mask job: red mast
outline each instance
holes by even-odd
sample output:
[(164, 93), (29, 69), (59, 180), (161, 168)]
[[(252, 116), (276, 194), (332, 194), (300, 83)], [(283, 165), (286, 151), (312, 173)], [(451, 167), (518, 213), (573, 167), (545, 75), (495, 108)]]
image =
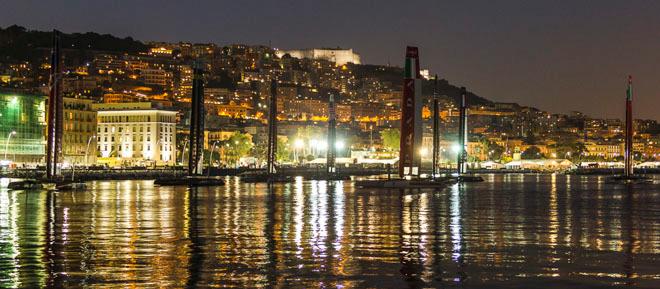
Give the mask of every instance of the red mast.
[(58, 174), (58, 170), (57, 166), (62, 150), (63, 116), (63, 100), (61, 92), (61, 81), (62, 75), (60, 47), (60, 32), (53, 29), (53, 43), (51, 55), (50, 80), (50, 92), (48, 100), (47, 131), (46, 156), (46, 176), (48, 180), (54, 180)]
[(419, 66), (419, 56), (418, 47), (406, 47), (406, 53), (402, 106), (401, 133), (399, 159), (399, 173), (400, 177), (409, 176), (418, 176), (421, 163), (421, 155), (419, 151), (421, 147), (422, 139), (422, 122), (421, 115), (422, 105), (421, 92), (422, 88), (421, 76)]
[(633, 174), (633, 135), (632, 103), (633, 90), (632, 85), (632, 76), (628, 76), (628, 84), (626, 94), (626, 117), (625, 140), (625, 146), (624, 161), (625, 165), (624, 172), (625, 176), (632, 176)]

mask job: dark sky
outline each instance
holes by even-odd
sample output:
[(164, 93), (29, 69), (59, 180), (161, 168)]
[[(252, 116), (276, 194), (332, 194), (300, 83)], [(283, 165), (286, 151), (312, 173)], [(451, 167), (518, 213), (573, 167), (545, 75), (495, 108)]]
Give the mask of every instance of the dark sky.
[(457, 85), (467, 86), (469, 90), (496, 101), (517, 102), (553, 112), (582, 111), (594, 117), (622, 118), (627, 74), (632, 74), (635, 82), (635, 117), (660, 120), (660, 1), (539, 1), (403, 1), (397, 0), (355, 1), (193, 1), (89, 1), (10, 1), (2, 0), (0, 12), (0, 27), (17, 24), (33, 29), (46, 30), (57, 28), (65, 32), (81, 32), (92, 31), (132, 37), (143, 40), (262, 44), (272, 43), (276, 48), (343, 47), (354, 48), (366, 63), (402, 65), (406, 45), (420, 46), (421, 66)]

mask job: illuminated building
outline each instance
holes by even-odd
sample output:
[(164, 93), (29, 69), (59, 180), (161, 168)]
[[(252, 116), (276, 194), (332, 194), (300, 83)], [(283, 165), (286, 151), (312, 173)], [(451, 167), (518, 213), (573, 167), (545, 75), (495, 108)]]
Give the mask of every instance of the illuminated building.
[(174, 162), (176, 138), (176, 111), (172, 111), (155, 108), (152, 103), (144, 102), (138, 103), (93, 104), (92, 108), (98, 111), (97, 116), (98, 123), (97, 128), (97, 139), (100, 156), (99, 162), (111, 163), (119, 160), (122, 164), (131, 165), (146, 164), (154, 161), (158, 164), (170, 164)]
[(45, 116), (46, 112), (45, 97), (41, 96), (33, 95), (5, 94), (0, 92), (0, 138), (2, 141), (1, 150), (3, 159), (7, 159), (19, 163), (36, 163), (41, 162), (45, 153), (45, 140), (44, 136), (45, 128)]
[(147, 85), (155, 85), (160, 86), (164, 88), (169, 88), (172, 82), (172, 75), (170, 72), (160, 69), (144, 69), (140, 71), (140, 79)]
[(310, 119), (314, 117), (327, 117), (327, 102), (315, 99), (293, 99), (295, 100), (288, 101), (284, 103), (284, 109), (287, 114), (292, 115), (300, 116), (304, 119)]
[(337, 104), (336, 107), (337, 120), (340, 122), (346, 122), (350, 121), (352, 112), (351, 106), (349, 105), (341, 104)]
[(96, 113), (91, 107), (93, 101), (88, 99), (64, 98), (64, 110), (63, 120), (64, 124), (63, 143), (63, 161), (74, 164), (94, 164), (96, 161), (97, 150), (96, 149), (95, 136), (97, 124), (97, 118)]
[(305, 58), (319, 60), (325, 60), (333, 62), (337, 65), (343, 65), (349, 63), (360, 64), (360, 55), (356, 53), (351, 49), (331, 48), (313, 48), (315, 49), (292, 50), (281, 50), (275, 51), (276, 55), (281, 58), (286, 54), (288, 54), (292, 57), (301, 59)]
[(589, 143), (584, 143), (586, 150), (586, 155), (594, 157), (601, 157), (605, 159), (613, 159), (618, 157), (623, 156), (623, 152), (624, 148), (621, 144), (615, 143)]
[(212, 44), (193, 44), (192, 47), (192, 56), (195, 57), (200, 57), (213, 54), (216, 48), (216, 45), (211, 43)]
[[(176, 73), (174, 89), (174, 93), (177, 98), (185, 98), (189, 99), (191, 95), (192, 91), (192, 81), (193, 71), (191, 65), (179, 65)], [(186, 101), (189, 102), (190, 100)]]
[(210, 101), (225, 102), (230, 99), (231, 95), (231, 92), (226, 88), (205, 87), (204, 94), (205, 99), (206, 101)]
[(171, 48), (163, 47), (153, 47), (149, 49), (149, 54), (153, 56), (172, 56), (172, 54), (173, 50)]
[(138, 102), (144, 99), (145, 98), (134, 94), (122, 93), (108, 93), (103, 95), (103, 102), (106, 103), (113, 103), (132, 102)]
[(111, 54), (99, 54), (95, 56), (93, 61), (94, 65), (98, 71), (99, 74), (110, 74), (122, 72), (126, 68), (126, 64), (119, 56)]
[(95, 78), (82, 75), (75, 75), (75, 76), (63, 78), (63, 84), (62, 88), (63, 92), (86, 94), (90, 94), (97, 86), (97, 82)]
[(248, 112), (252, 109), (251, 107), (240, 105), (235, 104), (234, 102), (230, 102), (229, 104), (220, 104), (216, 105), (216, 108), (218, 112), (218, 115), (223, 116), (229, 116), (235, 118), (243, 118), (247, 117)]

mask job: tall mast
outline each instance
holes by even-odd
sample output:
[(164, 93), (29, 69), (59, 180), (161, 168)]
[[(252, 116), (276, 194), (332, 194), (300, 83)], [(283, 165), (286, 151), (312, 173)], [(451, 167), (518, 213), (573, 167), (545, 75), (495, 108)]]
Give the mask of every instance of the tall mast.
[(624, 172), (625, 176), (633, 176), (633, 166), (634, 162), (633, 149), (633, 128), (632, 105), (633, 90), (632, 83), (632, 76), (628, 76), (628, 83), (626, 93), (626, 116), (625, 139), (625, 146), (624, 161), (625, 165)]
[(434, 79), (433, 102), (433, 133), (432, 156), (432, 178), (435, 179), (437, 172), (437, 163), (439, 155), (439, 115), (438, 92), (437, 93), (438, 86), (438, 78), (436, 74)]
[(268, 175), (274, 175), (276, 170), (275, 166), (277, 146), (277, 83), (276, 79), (272, 79), (270, 89), (269, 109), (268, 120), (268, 137), (267, 160), (267, 171)]
[(421, 75), (419, 65), (419, 53), (417, 47), (407, 47), (406, 52), (404, 82), (402, 104), (401, 132), (399, 162), (399, 175), (402, 177), (407, 175), (412, 176), (416, 176), (420, 174), (419, 170), (421, 162), (421, 156), (420, 152), (422, 141), (422, 125), (421, 112), (422, 108), (421, 89)]
[(190, 147), (189, 154), (188, 173), (190, 176), (202, 174), (202, 163), (203, 165), (202, 155), (204, 143), (204, 95), (203, 72), (200, 63), (196, 62), (193, 65), (193, 71), (192, 90), (190, 128)]
[(461, 97), (459, 111), (459, 150), (457, 159), (457, 171), (458, 175), (465, 174), (467, 170), (467, 139), (468, 141), (467, 132), (467, 93), (465, 87), (461, 87)]
[(336, 138), (336, 114), (334, 94), (330, 94), (329, 98), (328, 107), (328, 133), (327, 140), (328, 148), (327, 146), (326, 169), (328, 174), (332, 174), (336, 173), (336, 165), (335, 161), (336, 157), (336, 150), (335, 146)]
[(52, 180), (57, 177), (58, 173), (57, 165), (62, 151), (62, 145), (63, 103), (61, 92), (61, 82), (62, 74), (60, 49), (61, 45), (60, 40), (60, 32), (53, 29), (53, 43), (51, 56), (50, 79), (50, 90), (48, 102), (47, 135), (46, 160), (46, 176), (48, 180)]

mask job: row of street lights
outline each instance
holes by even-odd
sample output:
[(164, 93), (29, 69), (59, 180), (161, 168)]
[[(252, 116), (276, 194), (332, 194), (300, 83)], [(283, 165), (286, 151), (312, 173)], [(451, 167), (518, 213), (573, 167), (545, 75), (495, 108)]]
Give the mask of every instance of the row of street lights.
[(8, 135), (6, 143), (4, 156), (4, 160), (7, 160), (8, 147), (9, 143), (10, 140), (13, 135), (16, 135), (16, 131), (13, 131), (8, 134)]

